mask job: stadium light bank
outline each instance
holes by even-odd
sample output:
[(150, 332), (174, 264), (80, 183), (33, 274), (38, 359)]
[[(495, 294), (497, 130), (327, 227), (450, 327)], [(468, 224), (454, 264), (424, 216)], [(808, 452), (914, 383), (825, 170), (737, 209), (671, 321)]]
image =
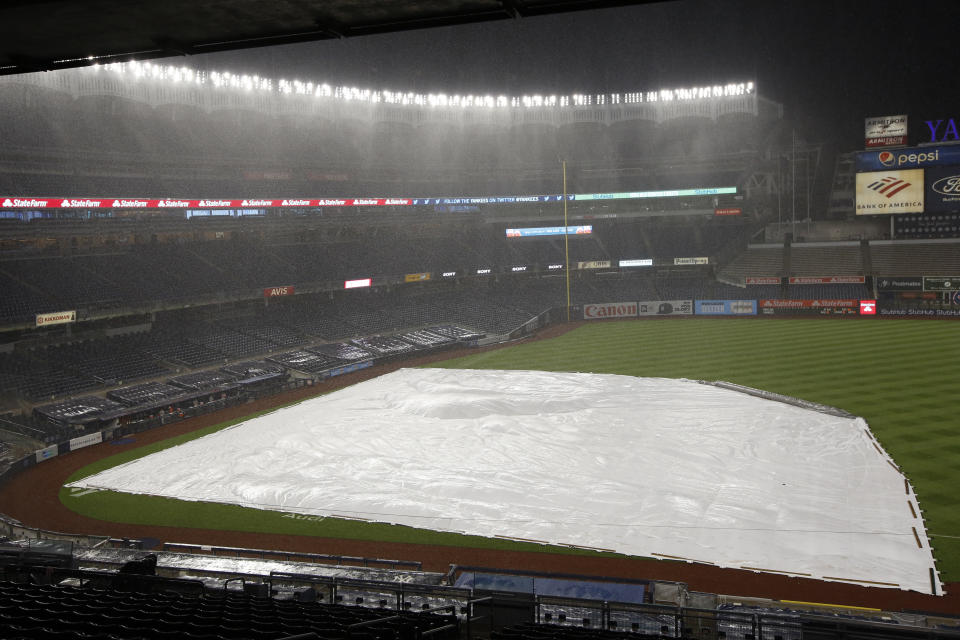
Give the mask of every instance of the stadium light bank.
[(104, 64), (95, 64), (87, 68), (97, 72), (110, 72), (136, 80), (149, 80), (251, 92), (265, 92), (296, 96), (311, 96), (322, 99), (440, 108), (518, 108), (583, 107), (653, 103), (685, 102), (751, 95), (756, 92), (755, 82), (742, 82), (611, 94), (531, 95), (513, 96), (431, 94), (385, 90), (375, 90), (283, 79), (276, 80), (252, 74), (234, 74), (229, 72), (201, 71), (186, 67), (161, 65), (148, 62), (129, 61)]

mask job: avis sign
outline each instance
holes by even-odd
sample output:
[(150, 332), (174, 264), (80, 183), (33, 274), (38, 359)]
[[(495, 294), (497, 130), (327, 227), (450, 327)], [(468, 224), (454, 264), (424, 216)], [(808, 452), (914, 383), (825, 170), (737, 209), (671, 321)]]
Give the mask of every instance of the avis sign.
[(638, 307), (636, 302), (616, 302), (614, 303), (607, 303), (587, 304), (583, 306), (584, 319), (600, 319), (617, 318), (638, 317)]
[(281, 286), (279, 287), (263, 288), (263, 297), (267, 298), (293, 295), (295, 292), (295, 286)]

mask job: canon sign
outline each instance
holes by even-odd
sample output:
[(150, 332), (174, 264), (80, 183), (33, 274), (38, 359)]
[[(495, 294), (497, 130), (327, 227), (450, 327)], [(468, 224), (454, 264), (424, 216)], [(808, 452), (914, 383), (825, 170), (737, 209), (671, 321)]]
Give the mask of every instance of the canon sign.
[(584, 305), (584, 319), (597, 319), (616, 318), (637, 317), (638, 313), (638, 307), (636, 302), (619, 302), (613, 303), (588, 304)]

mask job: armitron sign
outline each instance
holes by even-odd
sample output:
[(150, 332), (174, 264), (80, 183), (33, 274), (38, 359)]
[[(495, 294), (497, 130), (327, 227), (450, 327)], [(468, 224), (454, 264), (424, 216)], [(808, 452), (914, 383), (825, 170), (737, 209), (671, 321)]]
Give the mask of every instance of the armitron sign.
[(584, 319), (597, 319), (616, 318), (637, 317), (638, 313), (638, 307), (636, 302), (617, 302), (615, 303), (585, 304), (583, 308), (584, 312)]
[(279, 287), (264, 288), (262, 296), (266, 298), (293, 295), (295, 292), (295, 286), (281, 286)]
[(36, 316), (36, 327), (71, 323), (76, 321), (76, 310), (70, 310), (66, 311), (38, 314)]
[(908, 115), (900, 115), (866, 118), (865, 123), (865, 144), (866, 148), (905, 145), (907, 140), (908, 126)]

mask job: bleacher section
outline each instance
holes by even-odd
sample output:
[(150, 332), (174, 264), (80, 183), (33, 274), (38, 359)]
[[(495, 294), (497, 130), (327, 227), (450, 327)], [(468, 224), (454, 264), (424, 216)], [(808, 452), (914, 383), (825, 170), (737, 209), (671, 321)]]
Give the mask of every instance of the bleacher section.
[[(389, 283), (403, 282), (407, 273), (431, 273), (435, 282), (445, 272), (456, 272), (459, 278), (473, 276), (478, 269), (490, 269), (493, 276), (512, 274), (515, 266), (527, 273), (546, 271), (548, 265), (565, 262), (563, 238), (506, 239), (507, 223), (486, 222), (480, 217), (461, 223), (455, 220), (433, 223), (372, 225), (362, 233), (345, 223), (317, 223), (309, 218), (268, 220), (258, 229), (245, 222), (224, 232), (203, 231), (204, 222), (169, 219), (152, 220), (147, 228), (155, 236), (167, 228), (165, 242), (132, 242), (124, 224), (118, 220), (116, 226), (74, 223), (70, 230), (79, 236), (104, 234), (113, 241), (103, 246), (81, 250), (66, 246), (54, 254), (38, 246), (0, 255), (0, 284), (8, 294), (0, 299), (0, 326), (31, 323), (35, 314), (76, 308), (80, 319), (135, 310), (144, 312), (216, 302), (257, 299), (269, 287), (294, 286), (300, 290), (341, 291), (344, 280), (367, 276)], [(689, 218), (686, 224), (657, 225), (629, 219), (619, 221), (593, 220), (594, 233), (570, 240), (570, 261), (610, 261), (654, 257), (670, 265), (674, 257), (712, 256), (740, 240), (744, 233), (744, 224), (715, 224), (709, 219)], [(333, 318), (299, 319), (288, 332), (263, 334), (257, 322), (245, 319), (221, 323), (221, 328), (284, 346), (300, 346), (303, 335), (347, 337), (396, 330), (391, 326), (358, 325), (348, 313)], [(42, 221), (39, 228), (12, 226), (4, 230), (32, 238), (43, 233)], [(220, 233), (222, 240), (196, 239)], [(557, 223), (552, 217), (538, 224)], [(62, 234), (54, 224), (50, 233)]]
[(960, 240), (926, 241), (908, 241), (871, 241), (870, 246), (874, 274), (880, 276), (897, 276), (914, 275), (949, 276), (960, 274)]
[(741, 253), (730, 263), (721, 270), (720, 275), (733, 278), (776, 276), (783, 276), (784, 266), (783, 246), (774, 246), (764, 245), (762, 246), (749, 246), (746, 252)]
[(791, 245), (791, 276), (824, 276), (847, 275), (863, 275), (860, 243), (843, 244), (839, 242), (830, 245), (816, 246), (797, 244)]

